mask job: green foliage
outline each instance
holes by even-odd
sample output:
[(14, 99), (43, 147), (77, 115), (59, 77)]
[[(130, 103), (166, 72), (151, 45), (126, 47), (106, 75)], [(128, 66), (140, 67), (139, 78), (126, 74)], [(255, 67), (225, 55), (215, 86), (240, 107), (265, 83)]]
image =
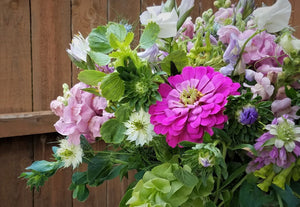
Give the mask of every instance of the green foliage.
[(68, 55), (72, 62), (73, 63), (79, 68), (82, 69), (88, 69), (88, 68), (87, 64), (83, 61), (79, 61), (74, 58), (73, 56), (68, 53)]
[(125, 88), (124, 83), (124, 82), (117, 73), (113, 73), (106, 75), (103, 79), (100, 86), (102, 95), (108, 100), (117, 101), (123, 96)]
[(185, 52), (181, 50), (176, 50), (172, 52), (161, 62), (161, 66), (163, 70), (164, 71), (168, 74), (170, 75), (171, 73), (171, 62), (173, 62), (178, 70), (180, 72), (181, 72), (183, 68), (187, 65), (188, 65), (188, 59)]
[[(225, 124), (223, 132), (232, 140), (231, 146), (236, 146), (242, 144), (253, 144), (255, 139), (257, 139), (263, 132), (264, 124), (268, 124), (272, 121), (274, 117), (271, 108), (271, 101), (259, 101), (262, 99), (259, 96), (253, 99), (252, 100), (253, 95), (251, 92), (247, 91), (248, 92), (239, 96), (232, 96), (228, 97), (228, 102), (226, 106), (226, 109), (224, 113), (229, 117), (228, 122)], [(259, 115), (259, 116), (255, 123), (251, 125), (244, 125), (240, 123), (239, 119), (239, 115), (243, 107), (250, 107), (248, 106), (255, 107)]]
[(120, 66), (116, 69), (120, 75), (120, 78), (124, 81), (125, 85), (125, 90), (122, 100), (121, 98), (121, 103), (129, 103), (130, 108), (135, 108), (138, 112), (141, 108), (145, 111), (148, 111), (150, 105), (154, 104), (157, 100), (161, 100), (161, 97), (157, 90), (159, 86), (152, 80), (155, 79), (155, 75), (152, 75), (150, 67), (144, 67), (138, 68), (130, 58), (128, 61), (125, 61), (124, 66)]
[(63, 167), (64, 163), (63, 162), (59, 160), (54, 162), (44, 161), (46, 160), (40, 160), (42, 161), (37, 161), (33, 162), (31, 166), (27, 167), (26, 170), (31, 170), (28, 172), (24, 172), (18, 177), (27, 179), (27, 185), (31, 187), (30, 188), (31, 190), (35, 189), (35, 190), (39, 191), (39, 188), (44, 185), (45, 181), (47, 181), (49, 177), (53, 176), (59, 168)]
[(78, 75), (78, 79), (82, 82), (92, 86), (98, 86), (99, 82), (101, 82), (105, 76), (106, 74), (102, 72), (94, 70), (83, 70), (85, 71), (81, 71)]
[(101, 66), (108, 65), (106, 64), (110, 63), (110, 57), (104, 53), (91, 51), (89, 52), (88, 53), (90, 57), (97, 65)]
[[(175, 207), (180, 206), (188, 200), (188, 198), (192, 191), (198, 179), (194, 175), (190, 174), (190, 170), (188, 167), (182, 168), (177, 164), (164, 163), (164, 164), (154, 167), (151, 171), (147, 171), (142, 178), (133, 189), (132, 196), (128, 201), (129, 206), (137, 206), (141, 205), (148, 206), (170, 206)], [(179, 181), (185, 178), (189, 179), (188, 185)], [(193, 186), (190, 182), (195, 181), (196, 178), (196, 182)], [(176, 173), (177, 176), (175, 176), (175, 171)], [(179, 176), (180, 180), (177, 178)]]
[(100, 132), (103, 140), (107, 143), (119, 144), (120, 143), (124, 140), (125, 136), (124, 133), (126, 129), (126, 128), (123, 123), (116, 119), (111, 119), (107, 121), (102, 125)]
[(141, 36), (140, 41), (140, 47), (144, 49), (146, 49), (152, 47), (156, 40), (160, 30), (159, 26), (156, 23), (152, 22), (145, 27), (145, 28)]
[(108, 53), (112, 51), (113, 50), (110, 45), (106, 35), (107, 29), (105, 26), (100, 26), (96, 28), (92, 30), (93, 31), (89, 34), (88, 39), (90, 48), (94, 51), (104, 53)]

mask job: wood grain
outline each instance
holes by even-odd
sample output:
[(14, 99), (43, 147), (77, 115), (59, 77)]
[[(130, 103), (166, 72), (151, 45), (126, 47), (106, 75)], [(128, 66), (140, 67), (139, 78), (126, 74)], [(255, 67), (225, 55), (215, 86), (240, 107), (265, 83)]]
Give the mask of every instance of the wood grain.
[(133, 25), (133, 31), (135, 35), (135, 37), (133, 41), (133, 47), (137, 46), (138, 42), (138, 38), (140, 34), (139, 27), (139, 18), (141, 5), (139, 0), (109, 0), (108, 7), (108, 21), (112, 21), (119, 22), (122, 20), (128, 21), (128, 23)]
[[(72, 36), (77, 33), (80, 32), (85, 38), (90, 33), (92, 29), (100, 25), (105, 25), (107, 22), (107, 13), (108, 15), (107, 6), (107, 0), (72, 0)], [(78, 74), (80, 71), (77, 67), (73, 65), (72, 70), (72, 85), (73, 85), (78, 82), (79, 82), (77, 78)]]
[[(54, 176), (49, 179), (41, 189), (40, 192), (34, 192), (34, 205), (38, 207), (40, 206), (45, 207), (72, 207), (72, 192), (67, 189), (71, 183), (72, 169), (68, 168), (66, 169), (62, 169), (57, 172)], [(52, 153), (52, 147), (53, 145), (57, 146), (57, 142), (59, 135), (55, 133), (50, 134), (36, 135), (34, 141), (34, 160), (46, 160), (51, 161)]]
[(54, 124), (59, 118), (56, 116), (50, 111), (40, 111), (38, 112), (16, 113), (4, 114), (0, 114), (0, 138), (4, 137), (23, 136), (21, 135), (39, 134), (53, 132), (55, 132)]
[(33, 158), (33, 144), (32, 146), (33, 136), (23, 136), (25, 137), (20, 137), (0, 139), (0, 161), (1, 165), (0, 176), (0, 194), (1, 206), (14, 207), (14, 206), (31, 207), (33, 202), (33, 194), (30, 189), (26, 187), (26, 181), (18, 178), (23, 171), (25, 171), (26, 167), (30, 166)]
[(32, 111), (32, 102), (31, 73), (30, 26), (30, 15), (29, 0), (24, 0), (20, 1), (14, 0), (0, 0), (0, 29), (1, 33), (0, 38), (0, 61), (1, 65), (0, 74), (0, 113), (4, 113), (28, 111)]
[(32, 44), (33, 66), (33, 110), (36, 111), (45, 110), (49, 109), (50, 100), (56, 99), (57, 96), (62, 94), (62, 84), (65, 83), (71, 84), (71, 63), (65, 51), (71, 39), (70, 28), (70, 0), (55, 0), (47, 1), (31, 0), (32, 22)]

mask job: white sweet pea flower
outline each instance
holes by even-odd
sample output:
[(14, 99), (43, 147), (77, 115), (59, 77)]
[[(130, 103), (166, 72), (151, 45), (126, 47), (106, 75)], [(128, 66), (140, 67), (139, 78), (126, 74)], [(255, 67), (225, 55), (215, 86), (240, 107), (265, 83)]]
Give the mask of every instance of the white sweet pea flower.
[(292, 36), (291, 34), (287, 33), (285, 34), (280, 38), (279, 45), (283, 48), (285, 52), (290, 53), (294, 51), (299, 51), (300, 49), (300, 40)]
[(70, 49), (65, 50), (68, 52), (69, 56), (70, 55), (75, 59), (80, 62), (82, 61), (86, 62), (87, 53), (90, 51), (89, 43), (88, 42), (88, 38), (84, 39), (84, 38), (80, 32), (76, 36), (75, 34), (70, 45)]
[(141, 24), (146, 25), (151, 22), (154, 22), (159, 25), (160, 29), (160, 31), (158, 35), (159, 38), (165, 38), (172, 37), (176, 36), (177, 32), (177, 26), (178, 16), (176, 10), (174, 9), (170, 12), (162, 12), (163, 5), (159, 6), (155, 6), (147, 7), (147, 11), (144, 11), (140, 16), (140, 20)]
[(287, 0), (277, 0), (276, 3), (271, 6), (269, 6), (258, 8), (253, 12), (254, 17), (258, 27), (258, 29), (266, 29), (268, 32), (273, 33), (280, 31), (288, 26), (289, 21), (291, 14), (291, 5), (289, 1)]
[(178, 6), (179, 14), (179, 19), (187, 12), (191, 9), (193, 8), (194, 4), (194, 0), (182, 0), (182, 1), (179, 7)]

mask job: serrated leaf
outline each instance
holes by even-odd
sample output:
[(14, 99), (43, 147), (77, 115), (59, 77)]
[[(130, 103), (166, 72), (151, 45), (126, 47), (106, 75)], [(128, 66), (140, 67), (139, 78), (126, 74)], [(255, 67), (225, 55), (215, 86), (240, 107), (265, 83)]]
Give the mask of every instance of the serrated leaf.
[(124, 81), (119, 77), (119, 73), (112, 73), (110, 74), (105, 76), (105, 77), (102, 81), (100, 86), (103, 97), (104, 97), (109, 100), (116, 101), (117, 101), (123, 96), (125, 89)]
[(96, 64), (100, 66), (104, 66), (108, 64), (109, 62), (110, 64), (110, 57), (104, 53), (91, 51), (88, 53), (90, 57)]
[(121, 44), (121, 43), (116, 36), (115, 36), (112, 32), (108, 38), (110, 43), (110, 44), (113, 49), (117, 49), (120, 48)]
[(181, 72), (184, 66), (185, 67), (188, 63), (188, 59), (185, 52), (181, 50), (177, 50), (172, 52), (161, 62), (161, 66), (163, 70), (163, 71), (167, 72), (170, 76), (171, 72), (171, 63), (172, 61), (175, 65), (178, 71)]
[(181, 182), (188, 187), (189, 187), (193, 188), (198, 182), (198, 178), (190, 172), (187, 171), (187, 170), (180, 168), (179, 169), (174, 171), (174, 176)]
[(123, 123), (122, 123), (116, 119), (110, 119), (103, 124), (100, 130), (101, 135), (103, 140), (107, 143), (109, 143), (118, 144), (122, 142), (125, 137), (124, 133), (126, 130), (126, 128)]
[(105, 156), (101, 154), (97, 154), (94, 158), (91, 159), (88, 165), (87, 177), (89, 184), (89, 185), (93, 185), (96, 186), (100, 184), (105, 181), (105, 177), (107, 176), (106, 171), (106, 169), (110, 169), (112, 165), (108, 157)]
[(134, 33), (132, 32), (128, 32), (126, 37), (124, 41), (124, 45), (127, 46), (129, 46), (133, 40), (134, 38)]
[(140, 41), (140, 47), (144, 49), (146, 49), (152, 47), (156, 40), (158, 36), (160, 29), (158, 25), (156, 23), (152, 22), (145, 27), (145, 28), (141, 36)]
[(97, 96), (100, 96), (99, 90), (95, 88), (85, 88), (80, 90), (85, 91), (93, 94)]
[(92, 30), (88, 37), (89, 45), (92, 50), (97, 52), (108, 53), (112, 51), (114, 49), (112, 49), (106, 36), (107, 28), (103, 26), (99, 27), (98, 27)]
[(110, 23), (107, 29), (107, 34), (106, 34), (108, 38), (110, 38), (111, 34), (115, 34), (114, 35), (117, 39), (119, 42), (123, 42), (126, 36), (127, 32), (125, 27), (123, 26), (125, 25), (114, 23)]
[(82, 82), (92, 86), (98, 86), (98, 83), (102, 81), (102, 79), (107, 75), (104, 73), (99, 71), (93, 70), (83, 70), (85, 71), (81, 71), (78, 75), (78, 79)]
[(131, 113), (132, 113), (132, 109), (127, 105), (123, 105), (119, 107), (115, 113), (116, 118), (121, 122), (124, 122), (128, 120)]
[(72, 176), (72, 183), (76, 185), (80, 185), (88, 183), (87, 182), (87, 172), (75, 172)]

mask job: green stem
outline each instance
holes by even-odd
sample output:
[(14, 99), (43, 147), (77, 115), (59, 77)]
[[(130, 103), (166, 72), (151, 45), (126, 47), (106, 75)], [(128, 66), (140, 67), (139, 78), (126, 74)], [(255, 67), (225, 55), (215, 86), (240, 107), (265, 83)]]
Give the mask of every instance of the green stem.
[(280, 207), (284, 207), (283, 202), (279, 194), (276, 192), (276, 194), (278, 201)]
[(126, 165), (129, 163), (118, 159), (111, 158), (111, 161), (117, 164), (122, 164)]
[(249, 174), (247, 174), (242, 178), (244, 179), (242, 179), (232, 188), (231, 193), (233, 194), (242, 184), (247, 178)]
[(231, 74), (232, 77), (237, 66), (241, 60), (243, 54), (246, 46), (250, 40), (258, 34), (259, 34), (265, 30), (258, 30), (248, 38), (243, 45), (239, 56), (237, 61), (234, 67), (234, 69)]

